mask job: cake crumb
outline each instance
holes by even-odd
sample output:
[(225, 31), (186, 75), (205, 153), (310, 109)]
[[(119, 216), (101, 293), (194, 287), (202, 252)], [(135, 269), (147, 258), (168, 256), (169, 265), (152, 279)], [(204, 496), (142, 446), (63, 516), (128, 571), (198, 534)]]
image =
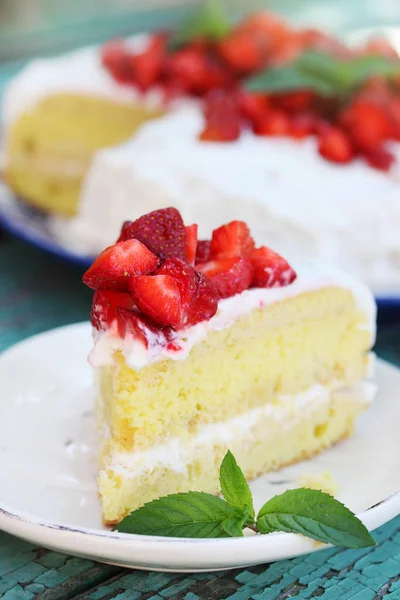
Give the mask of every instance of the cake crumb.
[(322, 472), (315, 474), (302, 473), (298, 478), (297, 482), (299, 487), (304, 487), (322, 491), (327, 493), (333, 496), (335, 496), (338, 490), (338, 486), (330, 471), (327, 470)]

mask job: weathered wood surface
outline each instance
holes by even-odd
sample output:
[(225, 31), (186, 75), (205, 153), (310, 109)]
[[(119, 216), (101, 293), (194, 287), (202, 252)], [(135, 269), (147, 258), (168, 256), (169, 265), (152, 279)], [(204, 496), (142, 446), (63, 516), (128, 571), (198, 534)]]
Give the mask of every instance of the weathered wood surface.
[[(52, 552), (0, 532), (0, 598), (6, 600), (68, 600), (74, 598), (81, 600), (282, 600), (288, 599), (309, 600), (316, 598), (323, 600), (400, 600), (400, 516), (375, 533), (380, 544), (375, 548), (357, 551), (331, 549), (291, 560), (234, 571), (209, 574), (165, 574), (153, 572), (130, 571)], [(91, 296), (80, 283), (80, 269), (73, 268), (21, 243), (5, 238), (0, 241), (0, 350), (39, 331), (87, 318)], [(390, 319), (385, 315), (378, 335), (378, 353), (393, 361), (400, 362), (400, 314), (392, 311)]]

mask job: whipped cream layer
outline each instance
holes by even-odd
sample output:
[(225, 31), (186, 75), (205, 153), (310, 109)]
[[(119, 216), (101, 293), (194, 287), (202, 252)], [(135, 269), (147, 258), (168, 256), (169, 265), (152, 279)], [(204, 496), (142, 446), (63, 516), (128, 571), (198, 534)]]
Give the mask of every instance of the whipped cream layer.
[(301, 141), (285, 138), (255, 136), (248, 130), (236, 141), (228, 143), (200, 142), (197, 137), (204, 123), (200, 108), (192, 105), (143, 125), (136, 136), (121, 146), (100, 151), (96, 154), (84, 185), (78, 218), (67, 224), (56, 219), (54, 228), (63, 241), (88, 254), (97, 253), (107, 244), (115, 242), (123, 219), (132, 220), (152, 210), (172, 205), (178, 209), (187, 223), (198, 222), (200, 237), (209, 236), (214, 228), (233, 219), (245, 220), (259, 243), (269, 245), (288, 259), (302, 262), (318, 257), (328, 264), (338, 266), (370, 284), (378, 292), (400, 285), (400, 144), (394, 148), (398, 161), (391, 173), (379, 172), (359, 159), (348, 165), (336, 165), (321, 158), (318, 153), (315, 139), (309, 138)]
[(93, 330), (94, 347), (89, 356), (89, 361), (93, 367), (100, 367), (112, 364), (114, 352), (121, 351), (128, 366), (137, 371), (155, 362), (166, 360), (184, 360), (195, 345), (205, 339), (210, 332), (224, 329), (232, 325), (236, 320), (252, 311), (304, 293), (330, 287), (340, 287), (351, 291), (357, 304), (366, 317), (366, 327), (371, 334), (371, 347), (375, 341), (376, 329), (376, 305), (370, 290), (363, 284), (342, 272), (335, 270), (320, 270), (314, 266), (297, 269), (297, 279), (290, 285), (277, 288), (253, 288), (219, 302), (217, 314), (209, 320), (175, 332), (173, 338), (168, 340), (147, 328), (143, 330), (147, 340), (147, 347), (141, 339), (130, 336), (121, 339), (115, 326), (105, 331)]
[(142, 473), (151, 471), (160, 465), (178, 472), (186, 472), (193, 455), (194, 449), (199, 446), (211, 446), (216, 442), (222, 442), (227, 445), (233, 440), (251, 435), (251, 430), (261, 417), (268, 416), (282, 427), (288, 429), (316, 405), (328, 404), (331, 400), (331, 394), (337, 391), (341, 393), (348, 393), (355, 397), (367, 407), (373, 400), (376, 393), (376, 385), (369, 381), (363, 381), (353, 386), (344, 387), (339, 382), (326, 386), (315, 384), (303, 392), (296, 395), (280, 395), (274, 404), (267, 404), (260, 408), (253, 409), (239, 416), (223, 422), (202, 425), (194, 436), (187, 439), (179, 438), (172, 438), (166, 442), (155, 446), (149, 450), (141, 452), (114, 452), (108, 457), (106, 466), (117, 473), (139, 477)]
[[(131, 85), (124, 85), (117, 82), (101, 64), (101, 56), (99, 46), (85, 48), (52, 58), (36, 59), (29, 63), (10, 83), (6, 88), (3, 100), (3, 124), (8, 126), (24, 113), (29, 111), (47, 97), (58, 94), (71, 93), (104, 98), (118, 102), (138, 102), (151, 106), (160, 106), (163, 101), (162, 93), (156, 88), (144, 94)], [(148, 45), (150, 36), (145, 33), (127, 38), (126, 43), (132, 50), (138, 52), (144, 51)]]

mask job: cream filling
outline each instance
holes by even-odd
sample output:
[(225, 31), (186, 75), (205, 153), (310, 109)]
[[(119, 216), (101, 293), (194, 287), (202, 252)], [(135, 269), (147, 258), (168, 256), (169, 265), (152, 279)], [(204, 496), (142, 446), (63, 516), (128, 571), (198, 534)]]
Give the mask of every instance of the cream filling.
[(260, 408), (253, 409), (239, 416), (224, 422), (208, 424), (201, 426), (195, 436), (187, 438), (174, 437), (165, 443), (156, 445), (149, 450), (141, 452), (113, 452), (108, 458), (106, 468), (114, 471), (115, 473), (131, 477), (139, 477), (145, 472), (150, 472), (156, 468), (161, 466), (177, 472), (185, 472), (192, 459), (195, 449), (200, 446), (210, 446), (215, 442), (227, 444), (232, 440), (249, 436), (253, 427), (262, 416), (269, 416), (284, 429), (288, 429), (297, 421), (304, 418), (304, 412), (312, 410), (316, 404), (329, 403), (332, 391), (348, 392), (352, 395), (356, 395), (360, 402), (369, 405), (373, 400), (376, 393), (376, 385), (370, 381), (362, 381), (351, 386), (345, 387), (339, 383), (326, 386), (315, 384), (302, 393), (295, 395), (282, 395), (277, 397), (278, 404), (267, 404)]
[(204, 340), (211, 331), (219, 331), (229, 327), (238, 319), (252, 311), (304, 293), (330, 287), (339, 287), (351, 290), (360, 309), (366, 315), (366, 323), (359, 326), (367, 328), (371, 335), (371, 346), (374, 342), (376, 331), (376, 305), (370, 290), (363, 284), (338, 270), (327, 270), (325, 266), (319, 270), (314, 266), (297, 270), (298, 277), (291, 285), (277, 288), (253, 288), (219, 302), (217, 313), (213, 318), (176, 332), (174, 339), (174, 347), (172, 351), (164, 339), (146, 328), (147, 348), (141, 340), (132, 337), (120, 338), (114, 326), (105, 332), (93, 330), (94, 347), (89, 356), (89, 361), (94, 368), (112, 364), (114, 352), (120, 350), (123, 354), (127, 365), (137, 371), (155, 362), (169, 359), (174, 360), (185, 360), (194, 346)]

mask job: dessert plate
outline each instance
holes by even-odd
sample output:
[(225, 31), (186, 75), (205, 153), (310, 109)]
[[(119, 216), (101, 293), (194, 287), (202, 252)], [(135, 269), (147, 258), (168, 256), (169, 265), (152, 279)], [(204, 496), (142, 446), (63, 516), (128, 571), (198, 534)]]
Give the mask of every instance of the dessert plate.
[[(217, 539), (178, 539), (114, 533), (102, 526), (95, 481), (96, 471), (96, 434), (92, 408), (91, 373), (86, 357), (91, 345), (90, 328), (87, 322), (53, 330), (31, 338), (15, 346), (0, 356), (0, 377), (3, 399), (0, 405), (0, 529), (46, 547), (92, 559), (133, 568), (169, 571), (198, 571), (237, 568), (292, 557), (320, 549), (323, 545), (298, 535), (279, 533), (264, 536), (250, 535), (243, 538)], [(360, 419), (354, 436), (315, 458), (261, 477), (251, 484), (257, 509), (270, 497), (290, 487), (296, 487), (299, 474), (316, 474), (324, 470), (330, 471), (338, 486), (338, 497), (357, 513), (369, 529), (373, 530), (400, 513), (400, 449), (398, 441), (400, 369), (378, 360), (377, 372), (380, 391), (375, 403)]]

